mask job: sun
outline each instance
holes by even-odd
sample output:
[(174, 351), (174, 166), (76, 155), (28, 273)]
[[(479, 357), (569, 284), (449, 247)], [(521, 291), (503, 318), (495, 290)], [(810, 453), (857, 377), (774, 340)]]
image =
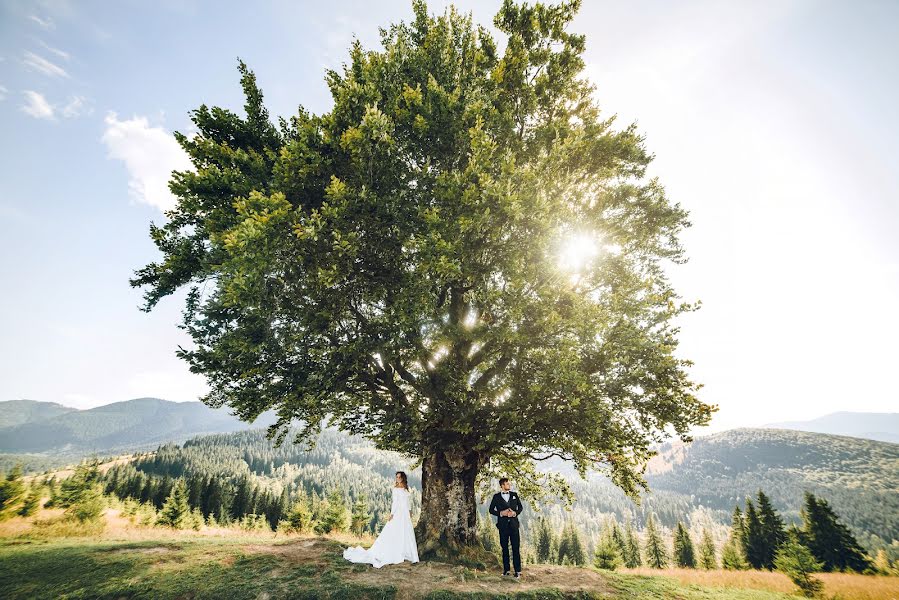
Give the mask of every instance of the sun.
[(577, 272), (581, 271), (599, 252), (599, 248), (594, 234), (588, 233), (575, 233), (570, 235), (563, 241), (559, 257), (559, 266), (563, 269), (568, 271)]

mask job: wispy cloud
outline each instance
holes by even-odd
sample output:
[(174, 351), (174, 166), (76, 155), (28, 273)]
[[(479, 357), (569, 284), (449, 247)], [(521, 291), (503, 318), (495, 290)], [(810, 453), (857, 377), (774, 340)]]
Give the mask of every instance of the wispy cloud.
[(8, 89), (4, 86), (0, 85), (0, 101), (4, 100), (6, 97), (8, 93)]
[(52, 77), (61, 77), (68, 78), (69, 74), (64, 69), (42, 57), (29, 51), (24, 51), (24, 63), (26, 67)]
[(115, 112), (109, 112), (105, 119), (106, 129), (101, 139), (108, 149), (108, 157), (123, 161), (129, 174), (129, 193), (135, 201), (153, 206), (162, 211), (169, 210), (175, 206), (176, 200), (168, 188), (168, 183), (172, 170), (190, 170), (192, 166), (189, 158), (171, 134), (163, 128), (150, 126), (147, 118), (136, 116), (128, 120), (119, 120)]
[(37, 38), (32, 38), (39, 44), (43, 47), (48, 51), (63, 59), (67, 61), (70, 60), (71, 56), (69, 53), (49, 45), (43, 41)]
[(26, 102), (21, 108), (26, 113), (33, 117), (48, 120), (55, 120), (59, 116), (69, 119), (92, 114), (94, 110), (88, 97), (77, 95), (70, 96), (67, 103), (52, 103), (40, 93), (32, 90), (27, 90), (23, 92)]
[(42, 18), (35, 15), (30, 15), (28, 18), (42, 28), (46, 30), (51, 30), (55, 28), (55, 24), (51, 19), (47, 18)]
[(54, 120), (55, 118), (53, 106), (46, 100), (42, 94), (27, 89), (24, 93), (26, 99), (26, 103), (20, 107), (25, 113), (35, 118), (41, 119)]
[(93, 109), (87, 105), (87, 99), (83, 96), (72, 96), (67, 104), (62, 109), (63, 116), (67, 118), (74, 118), (86, 114), (92, 114)]

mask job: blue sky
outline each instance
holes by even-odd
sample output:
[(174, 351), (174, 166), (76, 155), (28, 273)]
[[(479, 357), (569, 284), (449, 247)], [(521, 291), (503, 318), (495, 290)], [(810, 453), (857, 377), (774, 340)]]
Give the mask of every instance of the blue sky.
[[(682, 319), (681, 354), (695, 361), (693, 376), (704, 384), (703, 399), (721, 406), (714, 429), (818, 416), (836, 410), (895, 411), (899, 403), (893, 377), (897, 360), (899, 288), (899, 114), (894, 108), (899, 89), (899, 5), (894, 2), (763, 1), (731, 2), (587, 2), (571, 29), (587, 34), (587, 74), (596, 84), (599, 104), (623, 125), (636, 120), (656, 158), (652, 168), (673, 198), (689, 210), (694, 226), (683, 236), (691, 262), (672, 270), (672, 279), (686, 300), (702, 299), (703, 309)], [(139, 311), (140, 292), (127, 286), (134, 270), (159, 257), (148, 235), (149, 222), (163, 223), (162, 208), (172, 202), (165, 187), (167, 173), (185, 163), (171, 131), (191, 132), (187, 111), (203, 103), (239, 110), (242, 105), (236, 62), (239, 55), (256, 73), (272, 115), (289, 116), (300, 104), (317, 114), (331, 107), (323, 70), (340, 66), (354, 33), (369, 47), (378, 45), (377, 27), (412, 16), (410, 2), (329, 2), (11, 2), (0, 1), (0, 279), (0, 399), (31, 398), (85, 408), (141, 396), (194, 401), (206, 388), (173, 354), (177, 346), (191, 343), (178, 328), (183, 293), (166, 299), (150, 315)], [(455, 3), (488, 25), (499, 2)]]

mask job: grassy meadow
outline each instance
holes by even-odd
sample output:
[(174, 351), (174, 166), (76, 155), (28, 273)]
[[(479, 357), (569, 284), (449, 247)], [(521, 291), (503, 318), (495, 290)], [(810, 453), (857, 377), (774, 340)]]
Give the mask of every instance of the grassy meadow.
[[(0, 589), (5, 599), (108, 598), (198, 599), (202, 598), (255, 599), (293, 598), (306, 599), (522, 599), (604, 599), (765, 600), (791, 598), (794, 589), (786, 577), (778, 573), (648, 569), (613, 572), (552, 565), (528, 565), (520, 582), (496, 574), (431, 561), (377, 568), (347, 563), (341, 555), (345, 545), (372, 542), (345, 534), (332, 536), (289, 535), (205, 526), (198, 531), (171, 529), (142, 525), (113, 506), (93, 525), (66, 521), (60, 509), (41, 509), (32, 518), (14, 517), (0, 524)], [(843, 600), (899, 599), (899, 578), (821, 573), (827, 597)]]

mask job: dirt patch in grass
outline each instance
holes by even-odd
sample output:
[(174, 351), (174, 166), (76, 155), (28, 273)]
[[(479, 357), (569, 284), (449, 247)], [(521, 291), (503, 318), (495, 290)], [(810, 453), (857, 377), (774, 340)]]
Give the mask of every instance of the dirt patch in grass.
[(519, 580), (509, 577), (503, 577), (501, 573), (474, 570), (438, 562), (421, 562), (413, 564), (388, 565), (378, 569), (367, 567), (363, 570), (354, 568), (351, 572), (341, 575), (346, 580), (370, 586), (394, 586), (397, 590), (397, 598), (403, 600), (423, 597), (432, 592), (439, 590), (458, 592), (479, 592), (493, 594), (511, 594), (550, 588), (566, 592), (588, 591), (597, 594), (613, 594), (614, 590), (603, 575), (595, 571), (584, 569), (573, 569), (548, 565), (536, 565), (527, 567)]
[(289, 563), (300, 563), (304, 564), (321, 563), (326, 560), (329, 553), (333, 555), (338, 547), (334, 541), (321, 538), (311, 538), (276, 544), (254, 544), (244, 545), (240, 547), (244, 552), (254, 554), (270, 554), (279, 556)]
[(499, 572), (480, 571), (444, 563), (425, 561), (413, 564), (407, 562), (397, 565), (389, 565), (376, 569), (370, 566), (341, 562), (342, 547), (332, 540), (321, 538), (310, 538), (279, 544), (259, 544), (241, 546), (246, 553), (276, 554), (291, 565), (312, 565), (336, 567), (340, 570), (340, 578), (346, 582), (376, 588), (392, 586), (397, 589), (397, 600), (409, 600), (422, 597), (437, 590), (447, 590), (455, 592), (482, 592), (492, 594), (521, 592), (552, 588), (565, 592), (588, 591), (598, 594), (611, 594), (615, 592), (601, 573), (586, 569), (573, 569), (549, 565), (530, 566), (524, 571), (520, 580), (502, 576)]

